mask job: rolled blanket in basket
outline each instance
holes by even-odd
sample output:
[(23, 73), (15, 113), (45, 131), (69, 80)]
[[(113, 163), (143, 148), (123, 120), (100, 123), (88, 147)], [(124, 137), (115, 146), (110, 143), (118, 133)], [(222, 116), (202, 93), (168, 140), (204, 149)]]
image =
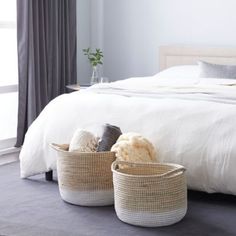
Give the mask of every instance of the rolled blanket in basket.
[(118, 160), (133, 162), (155, 162), (159, 159), (157, 159), (157, 154), (155, 149), (151, 142), (145, 138), (141, 135), (136, 133), (126, 133), (121, 135), (117, 141), (110, 150), (116, 152), (116, 156)]
[(98, 144), (98, 138), (90, 132), (83, 130), (80, 129), (76, 130), (71, 140), (69, 147), (69, 151), (86, 152), (96, 152), (96, 151)]
[(104, 130), (101, 138), (98, 145), (97, 151), (100, 152), (106, 151), (110, 151), (112, 146), (114, 145), (119, 137), (122, 133), (119, 127), (108, 124), (107, 123), (104, 127)]

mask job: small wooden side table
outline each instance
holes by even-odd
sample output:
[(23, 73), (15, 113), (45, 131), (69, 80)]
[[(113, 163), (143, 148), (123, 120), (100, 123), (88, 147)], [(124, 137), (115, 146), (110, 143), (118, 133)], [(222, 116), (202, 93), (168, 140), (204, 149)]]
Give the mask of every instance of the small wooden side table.
[(85, 89), (91, 86), (92, 85), (87, 84), (81, 85), (77, 84), (74, 84), (70, 85), (66, 85), (66, 88), (70, 91), (78, 91), (84, 89)]

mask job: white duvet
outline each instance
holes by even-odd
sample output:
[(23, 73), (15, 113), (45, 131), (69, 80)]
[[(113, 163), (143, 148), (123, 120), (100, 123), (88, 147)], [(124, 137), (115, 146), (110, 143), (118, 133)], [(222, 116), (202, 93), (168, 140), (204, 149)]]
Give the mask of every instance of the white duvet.
[(135, 78), (108, 84), (101, 84), (82, 91), (62, 95), (50, 102), (31, 126), (26, 134), (25, 141), (20, 154), (21, 168), (21, 177), (26, 177), (56, 168), (56, 152), (49, 147), (49, 143), (69, 143), (74, 132), (77, 128), (87, 129), (95, 133), (99, 132), (99, 127), (106, 122), (120, 127), (123, 132), (137, 132), (148, 138), (156, 147), (161, 162), (171, 162), (185, 165), (187, 172), (188, 188), (210, 192), (218, 192), (236, 194), (236, 88), (229, 83), (225, 86), (191, 80), (159, 80), (155, 77)]

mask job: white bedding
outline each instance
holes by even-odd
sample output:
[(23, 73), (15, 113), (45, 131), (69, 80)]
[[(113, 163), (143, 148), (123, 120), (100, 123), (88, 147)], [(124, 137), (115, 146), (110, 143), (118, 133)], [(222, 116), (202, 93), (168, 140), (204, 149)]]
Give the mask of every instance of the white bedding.
[(200, 83), (196, 78), (191, 80), (186, 78), (173, 80), (167, 79), (159, 80), (157, 76), (143, 78), (135, 78), (108, 84), (95, 85), (89, 89), (59, 96), (49, 103), (29, 129), (26, 135), (24, 144), (20, 153), (21, 167), (21, 177), (26, 177), (56, 168), (56, 153), (49, 147), (49, 143), (69, 143), (76, 128), (87, 129), (95, 133), (99, 132), (100, 124), (109, 123), (120, 127), (123, 132), (138, 132), (151, 140), (157, 149), (160, 160), (164, 162), (171, 162), (184, 165), (187, 169), (187, 179), (189, 188), (209, 192), (218, 192), (236, 194), (236, 95), (236, 90), (234, 86), (227, 86)]

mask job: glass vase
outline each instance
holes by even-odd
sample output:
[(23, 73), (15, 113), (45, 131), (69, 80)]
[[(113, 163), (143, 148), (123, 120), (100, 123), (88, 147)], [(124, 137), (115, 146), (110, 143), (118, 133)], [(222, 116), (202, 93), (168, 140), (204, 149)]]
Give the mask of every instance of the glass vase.
[(90, 82), (90, 85), (95, 85), (93, 84), (99, 83), (99, 77), (98, 70), (97, 66), (93, 66), (92, 69), (92, 74)]

